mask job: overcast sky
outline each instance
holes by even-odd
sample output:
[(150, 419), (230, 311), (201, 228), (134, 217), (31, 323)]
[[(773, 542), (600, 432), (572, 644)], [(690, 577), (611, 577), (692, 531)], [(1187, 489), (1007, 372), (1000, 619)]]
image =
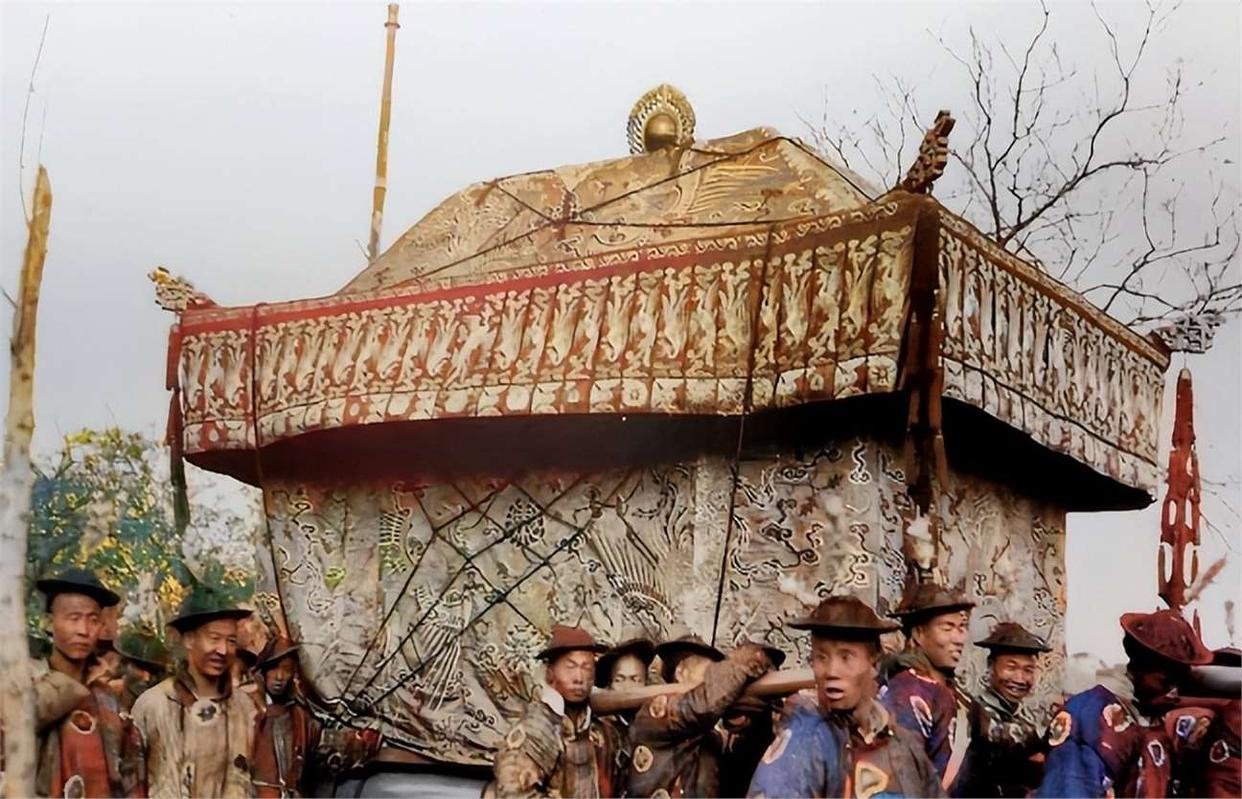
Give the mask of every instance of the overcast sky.
[[(27, 116), (25, 162), (47, 165), (56, 197), (39, 324), (36, 445), (45, 451), (74, 428), (112, 425), (161, 432), (168, 403), (162, 380), (169, 315), (156, 308), (145, 274), (158, 264), (186, 276), (220, 304), (249, 304), (333, 293), (361, 269), (369, 216), (385, 14), (383, 4), (2, 4), (0, 182), (3, 284), (13, 294), (25, 239), (18, 170), (23, 115)], [(969, 26), (1016, 43), (1037, 25), (1038, 7), (1023, 4), (435, 5), (404, 3), (398, 40), (385, 245), (448, 194), (477, 179), (625, 155), (624, 126), (630, 105), (645, 90), (664, 80), (684, 89), (696, 109), (699, 137), (715, 137), (762, 125), (805, 136), (801, 118), (835, 114), (870, 113), (877, 103), (871, 76), (890, 73), (919, 79), (920, 108), (950, 107), (961, 92), (961, 76), (936, 45), (933, 32), (962, 45)], [(1154, 607), (1158, 511), (1069, 517), (1069, 648), (1119, 660), (1118, 613)], [(1212, 481), (1205, 504), (1204, 565), (1228, 552), (1230, 566), (1203, 598), (1204, 632), (1210, 646), (1226, 644), (1223, 603), (1238, 599), (1242, 360), (1242, 326), (1235, 321), (1220, 333), (1213, 353), (1187, 362), (1195, 373), (1202, 473)], [(1224, 135), (1235, 168), (1239, 159), (1239, 13), (1235, 3), (1183, 7), (1154, 45), (1144, 89), (1160, 90), (1166, 66), (1181, 58), (1199, 86), (1186, 104), (1188, 134)], [(1064, 58), (1089, 71), (1106, 53), (1088, 6), (1055, 6), (1052, 33)], [(47, 15), (51, 20), (28, 114), (25, 95)], [(1103, 10), (1125, 30), (1140, 16), (1136, 8), (1110, 4)]]

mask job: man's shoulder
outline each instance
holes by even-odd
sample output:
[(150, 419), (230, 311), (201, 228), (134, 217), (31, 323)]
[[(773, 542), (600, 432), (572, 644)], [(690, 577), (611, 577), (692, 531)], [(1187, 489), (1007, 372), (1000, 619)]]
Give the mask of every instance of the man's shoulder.
[(913, 695), (922, 697), (930, 701), (934, 700), (956, 706), (957, 701), (953, 691), (948, 685), (934, 678), (925, 675), (915, 668), (908, 668), (891, 674), (884, 692), (907, 696)]
[(502, 762), (512, 762), (513, 758), (527, 757), (546, 775), (554, 769), (563, 747), (561, 732), (561, 717), (551, 708), (538, 698), (534, 698), (525, 706), (517, 719), (509, 728), (499, 743), (496, 764), (499, 769)]
[(1099, 745), (1106, 737), (1112, 736), (1116, 744), (1116, 736), (1137, 731), (1138, 727), (1128, 705), (1109, 689), (1101, 684), (1069, 697), (1050, 722), (1047, 735), (1051, 746), (1058, 746), (1072, 736), (1091, 746)]
[(1100, 715), (1107, 707), (1113, 705), (1122, 706), (1122, 701), (1108, 688), (1103, 685), (1096, 685), (1089, 689), (1069, 697), (1064, 706), (1066, 711), (1076, 718)]
[(132, 707), (131, 715), (136, 719), (146, 714), (154, 712), (164, 707), (167, 702), (171, 700), (175, 701), (175, 695), (173, 685), (173, 678), (169, 677), (144, 691), (137, 697)]
[(772, 742), (763, 755), (757, 768), (751, 791), (768, 795), (809, 795), (826, 789), (819, 781), (824, 775), (836, 775), (840, 773), (843, 731), (820, 712), (813, 697), (794, 695), (785, 702)]
[(505, 736), (503, 748), (512, 749), (522, 749), (529, 738), (537, 739), (542, 745), (547, 745), (560, 738), (561, 717), (545, 703), (536, 697), (528, 702)]
[(230, 706), (244, 713), (254, 716), (262, 715), (266, 710), (264, 700), (256, 694), (239, 688), (235, 688), (229, 693), (228, 702)]
[(972, 697), (970, 708), (973, 715), (978, 718), (1008, 723), (1021, 720), (1021, 706), (1008, 706), (1003, 703), (998, 696), (991, 691), (986, 689)]
[(777, 738), (784, 738), (786, 742), (779, 747), (801, 752), (831, 757), (839, 744), (843, 743), (845, 735), (843, 728), (829, 720), (820, 710), (814, 697), (803, 693), (791, 695), (784, 703), (777, 726)]

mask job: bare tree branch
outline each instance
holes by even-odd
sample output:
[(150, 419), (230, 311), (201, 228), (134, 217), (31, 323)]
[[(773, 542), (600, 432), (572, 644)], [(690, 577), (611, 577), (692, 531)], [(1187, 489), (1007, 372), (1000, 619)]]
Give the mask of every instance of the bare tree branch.
[[(31, 99), (35, 91), (34, 82), (43, 51), (50, 22), (50, 12), (46, 17), (36, 55), (33, 63), (23, 110), (19, 147), (19, 159), (18, 186), (23, 216), (28, 226), (32, 220), (25, 199), (23, 177), (25, 165), (25, 147), (27, 128), (27, 122)], [(41, 150), (42, 131), (40, 137), (40, 156)]]
[[(938, 184), (945, 204), (980, 227), (1004, 247), (1089, 295), (1105, 310), (1133, 325), (1148, 326), (1190, 314), (1234, 314), (1242, 311), (1236, 188), (1213, 179), (1226, 160), (1218, 156), (1224, 135), (1196, 142), (1185, 137), (1184, 102), (1191, 85), (1180, 62), (1169, 67), (1163, 92), (1150, 81), (1152, 44), (1179, 6), (1149, 3), (1126, 36), (1096, 5), (1090, 7), (1100, 38), (1101, 66), (1082, 72), (1064, 60), (1053, 33), (1054, 15), (1044, 3), (1031, 34), (1018, 42), (987, 40), (970, 28), (964, 47), (933, 34), (945, 57), (962, 71), (962, 119), (951, 155), (956, 168)], [(820, 150), (882, 185), (895, 185), (906, 163), (904, 150), (929, 121), (916, 112), (916, 83), (895, 76), (879, 81), (877, 111), (858, 124), (830, 125), (827, 106), (811, 137)], [(1214, 196), (1200, 189), (1215, 185)]]

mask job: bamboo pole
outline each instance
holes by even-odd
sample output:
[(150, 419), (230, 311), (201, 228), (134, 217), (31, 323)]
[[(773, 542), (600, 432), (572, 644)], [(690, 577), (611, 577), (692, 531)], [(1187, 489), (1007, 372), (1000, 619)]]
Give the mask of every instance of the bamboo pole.
[(33, 395), (37, 309), (48, 242), (52, 197), (47, 171), (40, 165), (34, 193), (33, 206), (14, 316), (11, 346), (9, 399), (5, 423), (4, 460), (0, 478), (0, 724), (3, 728), (5, 769), (3, 791), (5, 797), (26, 797), (35, 795), (35, 711), (25, 627), (27, 537), (33, 474), (30, 461), (30, 448), (35, 424)]
[(398, 22), (399, 5), (394, 3), (388, 5), (388, 18), (385, 24), (387, 31), (386, 53), (377, 147), (376, 174), (373, 192), (373, 207), (368, 252), (368, 263), (373, 262), (378, 256), (379, 244), (386, 190), (388, 142), (391, 111), (391, 95), (396, 31), (400, 26)]

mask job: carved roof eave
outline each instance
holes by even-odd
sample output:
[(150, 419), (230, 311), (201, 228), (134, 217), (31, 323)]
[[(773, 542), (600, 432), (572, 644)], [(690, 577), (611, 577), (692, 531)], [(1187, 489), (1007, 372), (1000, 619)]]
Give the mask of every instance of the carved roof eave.
[(1056, 299), (1075, 310), (1093, 325), (1159, 367), (1161, 371), (1167, 370), (1172, 355), (1169, 349), (1158, 337), (1139, 333), (1102, 310), (1085, 297), (1023, 259), (1006, 250), (968, 221), (941, 206), (941, 217), (943, 222), (963, 234), (981, 251), (998, 262), (1009, 272), (1020, 279), (1034, 290)]

